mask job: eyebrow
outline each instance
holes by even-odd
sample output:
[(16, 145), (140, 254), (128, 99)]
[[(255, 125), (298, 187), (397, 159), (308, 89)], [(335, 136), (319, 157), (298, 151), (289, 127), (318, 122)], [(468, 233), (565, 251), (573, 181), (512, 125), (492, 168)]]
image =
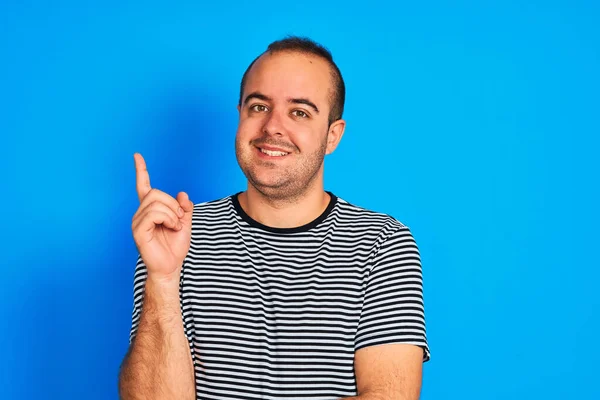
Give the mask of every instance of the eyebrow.
[(243, 104), (245, 105), (253, 98), (265, 101), (269, 101), (273, 100), (269, 97), (259, 92), (252, 92), (245, 98)]
[(314, 109), (314, 110), (318, 115), (319, 111), (317, 107), (314, 103), (309, 100), (305, 98), (294, 98), (289, 100), (288, 101), (288, 102), (296, 104), (303, 104), (308, 106)]
[[(288, 103), (299, 104), (303, 104), (308, 106), (314, 109), (317, 114), (319, 113), (318, 107), (312, 102), (306, 98), (292, 98), (288, 99)], [(245, 98), (243, 102), (245, 106), (252, 98), (257, 99), (265, 101), (273, 101), (270, 97), (263, 94), (259, 92), (252, 92)]]

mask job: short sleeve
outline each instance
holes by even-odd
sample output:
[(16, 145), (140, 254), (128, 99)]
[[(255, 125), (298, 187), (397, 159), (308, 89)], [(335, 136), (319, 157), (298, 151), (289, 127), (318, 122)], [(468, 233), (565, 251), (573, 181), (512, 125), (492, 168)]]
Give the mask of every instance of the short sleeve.
[(427, 342), (424, 307), (422, 270), (419, 249), (408, 227), (402, 225), (390, 235), (381, 245), (373, 260), (373, 265), (367, 280), (362, 310), (355, 339), (355, 350), (369, 346), (394, 343), (405, 343), (420, 346), (424, 351), (423, 362), (429, 361), (430, 357), (429, 347)]
[(145, 286), (147, 275), (147, 269), (140, 255), (138, 257), (134, 274), (133, 285), (133, 304), (132, 319), (129, 340), (130, 345), (136, 335), (142, 310), (143, 301)]

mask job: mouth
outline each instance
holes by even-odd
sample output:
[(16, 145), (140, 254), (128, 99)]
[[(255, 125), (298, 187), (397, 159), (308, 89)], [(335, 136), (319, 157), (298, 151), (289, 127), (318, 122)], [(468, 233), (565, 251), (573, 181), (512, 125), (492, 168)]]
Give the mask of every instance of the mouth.
[(259, 147), (256, 147), (260, 156), (265, 157), (269, 159), (282, 158), (283, 158), (291, 153), (279, 150), (272, 150)]

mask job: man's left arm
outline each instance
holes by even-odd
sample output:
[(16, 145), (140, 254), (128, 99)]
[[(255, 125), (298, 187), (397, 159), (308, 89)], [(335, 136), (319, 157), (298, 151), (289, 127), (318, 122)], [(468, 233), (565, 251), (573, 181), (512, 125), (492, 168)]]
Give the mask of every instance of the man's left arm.
[(411, 232), (406, 226), (388, 230), (374, 259), (367, 281), (361, 314), (355, 338), (355, 350), (354, 365), (357, 389), (357, 396), (344, 398), (340, 400), (418, 400), (422, 381), (422, 364), (430, 359), (426, 335), (423, 295), (423, 281), (421, 263), (418, 247)]
[(396, 343), (372, 346), (359, 349), (355, 354), (355, 371), (358, 396), (345, 398), (340, 400), (419, 400), (422, 378), (423, 351), (421, 347), (409, 344)]

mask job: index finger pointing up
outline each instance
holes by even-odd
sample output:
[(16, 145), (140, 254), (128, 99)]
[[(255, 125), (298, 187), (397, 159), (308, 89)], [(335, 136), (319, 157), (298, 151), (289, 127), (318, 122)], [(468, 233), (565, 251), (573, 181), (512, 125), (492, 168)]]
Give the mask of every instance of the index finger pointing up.
[(144, 159), (140, 153), (135, 153), (134, 156), (136, 172), (136, 183), (137, 191), (140, 202), (141, 202), (151, 189), (150, 182), (149, 174), (147, 170), (146, 164)]

